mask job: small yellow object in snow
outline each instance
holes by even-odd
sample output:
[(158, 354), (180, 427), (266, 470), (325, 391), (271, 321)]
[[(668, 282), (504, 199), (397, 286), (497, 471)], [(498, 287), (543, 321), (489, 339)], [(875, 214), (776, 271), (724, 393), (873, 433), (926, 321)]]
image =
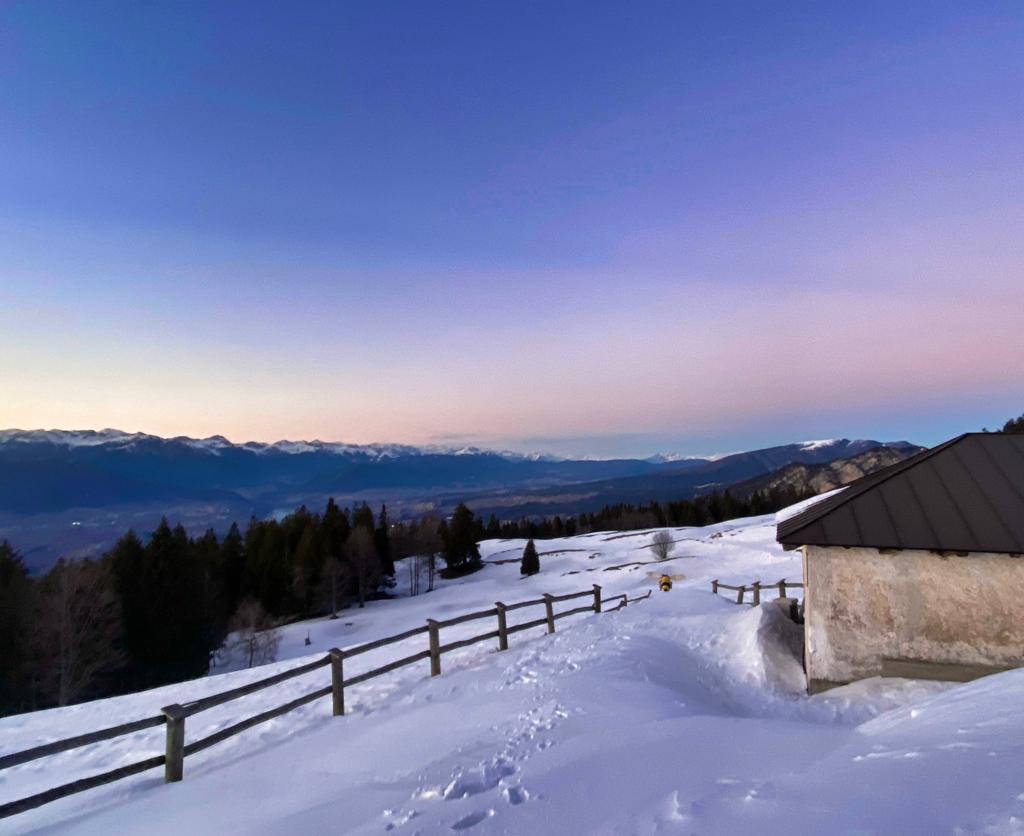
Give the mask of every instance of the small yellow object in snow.
[(662, 574), (659, 581), (659, 586), (662, 592), (666, 592), (671, 590), (673, 585), (672, 578), (666, 574)]

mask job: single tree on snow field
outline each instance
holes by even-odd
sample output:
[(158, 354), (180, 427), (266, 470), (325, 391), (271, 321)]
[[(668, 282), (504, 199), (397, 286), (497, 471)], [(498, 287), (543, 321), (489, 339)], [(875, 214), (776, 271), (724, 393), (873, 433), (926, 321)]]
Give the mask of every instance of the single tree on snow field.
[(655, 534), (649, 547), (658, 560), (666, 560), (670, 555), (674, 549), (675, 545), (669, 532), (663, 530)]
[(281, 637), (279, 629), (257, 600), (250, 597), (241, 603), (232, 621), (232, 634), (225, 648), (231, 657), (239, 657), (244, 661), (247, 668), (275, 661)]
[(528, 576), (536, 574), (540, 571), (539, 557), (533, 539), (529, 539), (522, 556), (521, 567), (521, 575)]

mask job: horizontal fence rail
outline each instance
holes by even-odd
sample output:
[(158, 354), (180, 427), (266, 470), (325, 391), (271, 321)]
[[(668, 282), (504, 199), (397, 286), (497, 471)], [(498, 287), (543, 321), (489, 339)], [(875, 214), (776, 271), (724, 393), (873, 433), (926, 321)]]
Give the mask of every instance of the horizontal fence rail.
[(770, 589), (778, 589), (778, 598), (787, 598), (787, 589), (803, 589), (805, 585), (801, 582), (792, 582), (784, 579), (772, 584), (764, 584), (759, 581), (755, 581), (748, 585), (731, 585), (723, 583), (716, 579), (711, 581), (712, 592), (718, 595), (720, 590), (728, 590), (736, 592), (736, 604), (743, 604), (747, 591), (751, 593), (751, 605), (756, 606), (760, 605), (762, 591)]
[[(80, 779), (0, 806), (0, 818), (11, 816), (62, 798), (158, 767), (163, 765), (165, 782), (175, 782), (183, 779), (185, 757), (198, 753), (255, 726), (276, 718), (314, 701), (331, 696), (333, 716), (345, 715), (344, 693), (346, 689), (414, 663), (429, 660), (431, 676), (440, 675), (442, 654), (497, 638), (499, 651), (508, 650), (508, 635), (546, 625), (548, 634), (555, 633), (555, 621), (577, 614), (619, 610), (629, 603), (648, 598), (651, 593), (631, 599), (625, 593), (602, 600), (600, 585), (593, 585), (591, 589), (563, 595), (544, 594), (541, 598), (509, 604), (497, 602), (493, 608), (441, 620), (427, 619), (426, 625), (346, 649), (333, 648), (324, 656), (302, 665), (207, 697), (163, 707), (160, 714), (120, 725), (44, 744), (25, 750), (0, 756), (0, 770), (56, 754), (162, 725), (166, 726), (165, 753), (103, 773)], [(326, 667), (331, 668), (331, 684), (309, 692), (281, 705), (236, 722), (205, 737), (186, 743), (185, 728), (188, 717)], [(345, 661), (368, 652), (424, 635), (428, 635), (428, 648), (348, 678), (344, 674)], [(440, 630), (486, 618), (497, 618), (497, 630), (441, 644)], [(538, 605), (546, 608), (544, 617), (509, 626), (506, 613)], [(589, 603), (556, 613), (555, 604), (582, 598), (591, 598)], [(619, 602), (612, 610), (603, 610), (604, 604)]]

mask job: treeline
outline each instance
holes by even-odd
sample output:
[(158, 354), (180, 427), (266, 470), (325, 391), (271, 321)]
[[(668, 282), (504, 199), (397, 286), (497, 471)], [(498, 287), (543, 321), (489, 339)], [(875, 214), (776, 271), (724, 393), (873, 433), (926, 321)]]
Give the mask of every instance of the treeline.
[(432, 590), (436, 575), (454, 577), (476, 570), (481, 564), (478, 541), (495, 538), (554, 538), (602, 530), (632, 530), (668, 526), (699, 526), (737, 517), (769, 513), (812, 495), (777, 488), (740, 498), (727, 491), (678, 502), (609, 505), (596, 512), (534, 520), (502, 521), (492, 515), (486, 522), (461, 504), (448, 519), (430, 515), (411, 522), (392, 523), (383, 505), (377, 515), (366, 505), (342, 509), (331, 499), (321, 514), (302, 507), (280, 520), (251, 520), (243, 533), (236, 524), (221, 538), (212, 529), (195, 538), (165, 520), (144, 540), (130, 530), (99, 560), (60, 561), (42, 578), (30, 577), (18, 553), (6, 542), (0, 544), (0, 714), (19, 712), (144, 689), (205, 675), (212, 657), (232, 631), (250, 636), (267, 626), (320, 615), (336, 616), (338, 609), (389, 594), (396, 584), (408, 582), (408, 595)]
[(393, 526), (383, 506), (377, 516), (367, 505), (342, 510), (332, 499), (321, 514), (301, 508), (281, 520), (251, 520), (244, 533), (235, 524), (222, 539), (211, 530), (196, 538), (163, 520), (145, 541), (130, 530), (99, 560), (60, 561), (42, 578), (31, 578), (19, 554), (6, 542), (0, 544), (0, 715), (143, 689), (205, 675), (212, 657), (232, 629), (337, 613), (338, 608), (382, 595), (394, 585), (395, 561), (414, 554), (425, 556), (428, 589), (433, 587), (436, 555), (445, 560), (441, 574), (460, 574), (479, 567), (478, 526), (470, 510), (460, 506), (449, 520), (431, 517)]
[(486, 524), (480, 526), (481, 539), (506, 538), (532, 538), (547, 539), (607, 530), (623, 531), (662, 527), (702, 526), (740, 517), (755, 516), (774, 512), (815, 495), (811, 490), (800, 491), (792, 487), (776, 487), (752, 493), (748, 496), (735, 496), (728, 490), (721, 492), (716, 491), (693, 499), (662, 503), (656, 501), (646, 504), (610, 504), (595, 512), (563, 517), (559, 515), (538, 520), (528, 519), (502, 522), (492, 514)]

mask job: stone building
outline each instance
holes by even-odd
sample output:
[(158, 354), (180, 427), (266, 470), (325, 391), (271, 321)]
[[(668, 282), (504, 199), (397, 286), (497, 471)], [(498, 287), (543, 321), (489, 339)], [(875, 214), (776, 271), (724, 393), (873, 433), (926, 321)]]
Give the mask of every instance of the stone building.
[(810, 692), (875, 675), (964, 681), (1024, 664), (1024, 435), (970, 432), (864, 478), (778, 525), (777, 539), (786, 548), (803, 552), (805, 591), (805, 667)]

